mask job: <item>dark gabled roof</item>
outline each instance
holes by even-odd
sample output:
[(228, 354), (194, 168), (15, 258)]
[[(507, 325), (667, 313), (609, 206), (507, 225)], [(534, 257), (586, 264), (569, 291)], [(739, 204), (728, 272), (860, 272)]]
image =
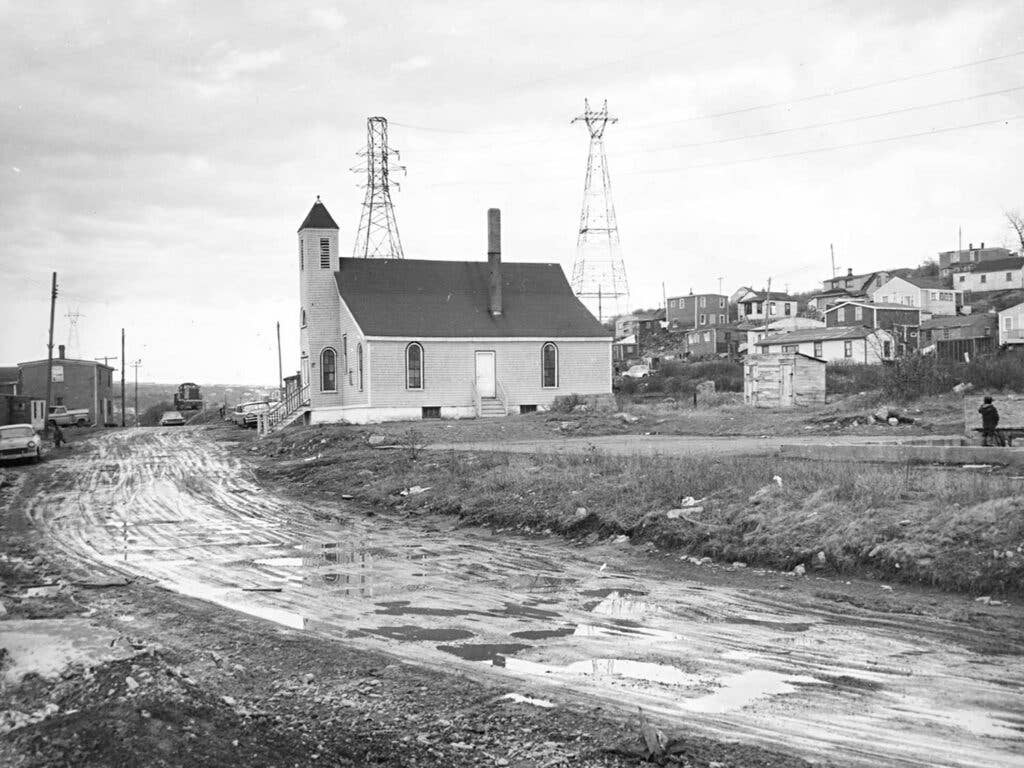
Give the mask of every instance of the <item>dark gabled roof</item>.
[(19, 369), (16, 367), (9, 367), (5, 366), (0, 368), (0, 382), (9, 382), (18, 381), (19, 377)]
[(927, 276), (899, 275), (895, 275), (892, 277), (898, 277), (921, 289), (938, 290), (953, 291), (954, 289), (948, 286), (942, 278)]
[(979, 313), (977, 314), (942, 316), (935, 316), (922, 322), (920, 328), (924, 330), (932, 330), (946, 328), (994, 325), (998, 325), (998, 320), (995, 314), (989, 313)]
[(298, 231), (305, 229), (340, 229), (318, 196), (316, 201), (300, 226)]
[(773, 344), (788, 344), (806, 342), (863, 338), (874, 332), (873, 330), (863, 326), (838, 326), (840, 327), (806, 329), (768, 336), (760, 341), (756, 342), (756, 346), (765, 346)]
[(982, 261), (971, 263), (969, 271), (973, 273), (985, 273), (1019, 269), (1024, 265), (1024, 257), (1011, 256), (1011, 257), (987, 261)]
[(397, 336), (411, 339), (438, 337), (504, 337), (565, 338), (576, 337), (611, 338), (612, 333), (601, 325), (573, 293), (559, 264), (538, 263), (502, 263), (502, 315), (493, 318), (488, 311), (489, 264), (485, 262), (343, 258), (335, 275), (338, 290), (366, 336)]
[[(97, 361), (81, 359), (67, 358), (62, 358), (54, 356), (52, 360), (54, 365), (65, 365), (69, 363), (80, 365), (94, 366), (102, 368), (107, 368), (113, 371), (114, 367)], [(39, 365), (48, 363), (48, 359), (39, 359), (41, 360), (27, 361), (18, 363), (19, 368), (27, 366)]]

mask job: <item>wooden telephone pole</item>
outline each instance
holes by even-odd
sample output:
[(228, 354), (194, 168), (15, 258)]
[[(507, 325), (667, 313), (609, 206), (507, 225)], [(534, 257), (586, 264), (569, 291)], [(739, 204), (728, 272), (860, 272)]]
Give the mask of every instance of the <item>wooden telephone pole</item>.
[(134, 370), (134, 408), (135, 412), (134, 425), (139, 426), (138, 394), (138, 369), (142, 363), (141, 359), (138, 359), (130, 363)]
[(279, 369), (279, 400), (283, 402), (284, 396), (283, 373), (281, 347), (280, 332), (280, 322), (277, 320), (276, 325), (277, 345)]
[(121, 353), (120, 357), (122, 365), (121, 366), (121, 424), (122, 428), (126, 426), (125, 407), (126, 388), (125, 375), (125, 328), (121, 329)]
[(46, 388), (46, 410), (44, 416), (44, 434), (49, 435), (50, 427), (49, 411), (52, 397), (53, 359), (53, 340), (55, 309), (55, 304), (57, 296), (57, 273), (53, 271), (52, 278), (48, 344), (48, 358)]

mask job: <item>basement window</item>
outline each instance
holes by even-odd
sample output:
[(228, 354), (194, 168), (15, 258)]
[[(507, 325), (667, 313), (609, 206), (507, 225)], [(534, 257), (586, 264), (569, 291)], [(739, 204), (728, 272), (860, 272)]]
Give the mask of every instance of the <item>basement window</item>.
[(422, 419), (441, 419), (441, 406), (426, 406), (422, 408)]
[(519, 407), (519, 414), (529, 414), (537, 412), (537, 404), (521, 404)]

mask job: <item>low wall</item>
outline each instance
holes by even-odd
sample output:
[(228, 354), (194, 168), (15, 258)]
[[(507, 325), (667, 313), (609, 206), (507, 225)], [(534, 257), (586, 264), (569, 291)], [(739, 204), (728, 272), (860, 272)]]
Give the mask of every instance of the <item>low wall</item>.
[(1009, 466), (1024, 469), (1024, 449), (1013, 448), (958, 446), (882, 445), (808, 445), (782, 444), (779, 449), (781, 454), (788, 457), (841, 462), (877, 462), (907, 464), (988, 464)]

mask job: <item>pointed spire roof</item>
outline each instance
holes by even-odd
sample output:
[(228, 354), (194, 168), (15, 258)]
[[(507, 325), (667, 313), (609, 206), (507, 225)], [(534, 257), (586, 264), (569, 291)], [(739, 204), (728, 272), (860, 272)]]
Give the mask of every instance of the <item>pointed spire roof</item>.
[(316, 201), (300, 226), (299, 231), (306, 229), (340, 229), (318, 196)]

